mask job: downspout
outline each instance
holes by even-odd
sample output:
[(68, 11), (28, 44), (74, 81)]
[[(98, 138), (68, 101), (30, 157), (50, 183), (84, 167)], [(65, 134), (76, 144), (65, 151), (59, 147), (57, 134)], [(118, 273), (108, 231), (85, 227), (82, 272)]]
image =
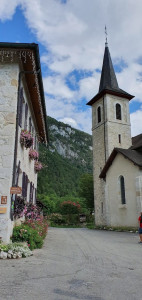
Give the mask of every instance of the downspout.
[[(38, 69), (38, 71), (25, 71), (23, 70), (19, 72), (18, 81), (18, 91), (17, 108), (16, 123), (15, 138), (14, 155), (13, 168), (12, 185), (12, 187), (16, 186), (16, 170), (17, 154), (18, 138), (19, 119), (19, 112), (20, 106), (19, 108), (20, 100), (20, 91), (21, 83), (21, 79), (24, 74), (34, 74), (34, 73), (38, 74), (41, 70), (42, 69)], [(11, 220), (13, 220), (14, 206), (15, 194), (12, 194), (11, 199), (11, 213), (10, 211), (11, 216)]]
[(103, 107), (104, 121), (104, 143), (105, 157), (105, 164), (106, 162), (106, 138), (105, 140), (106, 136), (106, 129), (105, 122), (106, 124), (105, 115), (105, 108), (104, 99), (104, 95), (103, 98)]

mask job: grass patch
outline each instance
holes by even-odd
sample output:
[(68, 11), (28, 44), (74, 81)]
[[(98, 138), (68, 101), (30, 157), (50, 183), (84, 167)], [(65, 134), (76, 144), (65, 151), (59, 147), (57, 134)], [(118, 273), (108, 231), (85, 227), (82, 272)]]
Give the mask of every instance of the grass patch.
[(82, 226), (80, 224), (76, 225), (72, 224), (74, 225), (69, 224), (71, 225), (57, 224), (51, 222), (49, 227), (63, 228), (81, 228)]
[(103, 230), (109, 231), (124, 232), (129, 232), (136, 233), (138, 232), (138, 228), (134, 227), (118, 226), (120, 227), (113, 226), (109, 226), (95, 225), (90, 223), (90, 225), (88, 222), (87, 227), (88, 229), (92, 229)]

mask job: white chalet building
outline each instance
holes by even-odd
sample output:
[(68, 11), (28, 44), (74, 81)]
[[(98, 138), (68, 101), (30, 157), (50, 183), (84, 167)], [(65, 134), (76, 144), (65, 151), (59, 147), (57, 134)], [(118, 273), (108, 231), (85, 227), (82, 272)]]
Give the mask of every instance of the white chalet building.
[[(29, 151), (34, 150), (38, 151), (38, 142), (48, 143), (48, 137), (46, 119), (46, 112), (41, 70), (39, 54), (39, 49), (37, 44), (5, 43), (0, 43), (0, 237), (3, 242), (9, 242), (13, 227), (13, 222), (14, 204), (21, 196), (25, 201), (35, 203), (36, 199), (37, 179), (37, 172), (35, 169), (35, 160), (30, 158)], [(17, 194), (11, 187), (21, 187), (22, 189), (21, 194)], [(21, 131), (23, 135), (21, 139)]]

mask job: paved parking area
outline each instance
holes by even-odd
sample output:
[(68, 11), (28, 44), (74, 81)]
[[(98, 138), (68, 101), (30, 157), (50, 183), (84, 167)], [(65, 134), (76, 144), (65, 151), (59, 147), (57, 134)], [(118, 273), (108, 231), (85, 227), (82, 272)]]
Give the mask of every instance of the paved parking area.
[(74, 300), (78, 299), (83, 300), (134, 300), (142, 298), (142, 244), (138, 244), (138, 234), (128, 233), (122, 233), (82, 229), (72, 229), (50, 228), (43, 247), (41, 250), (34, 250), (34, 256), (29, 258), (16, 260), (0, 260), (0, 300), (10, 299), (11, 300), (46, 300)]

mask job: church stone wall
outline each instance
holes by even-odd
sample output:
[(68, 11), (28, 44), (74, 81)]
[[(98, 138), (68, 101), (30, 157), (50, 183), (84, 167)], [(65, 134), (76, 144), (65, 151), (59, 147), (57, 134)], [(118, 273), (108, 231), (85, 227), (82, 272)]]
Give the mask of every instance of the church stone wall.
[[(105, 188), (104, 181), (98, 177), (104, 165), (105, 161), (105, 157), (104, 138), (104, 126), (103, 105), (103, 99), (100, 99), (100, 101), (98, 101), (96, 105), (94, 104), (92, 108), (92, 112), (93, 116), (92, 118), (93, 124), (92, 132), (93, 136), (93, 164), (94, 184), (94, 190), (95, 220), (96, 224), (100, 224), (104, 223), (105, 201), (104, 202), (105, 196), (104, 198)], [(100, 105), (101, 109), (102, 107), (101, 112), (102, 121), (98, 124), (97, 119), (97, 109)]]
[[(106, 95), (105, 100), (106, 120), (106, 153), (107, 158), (109, 157), (114, 148), (114, 147), (123, 148), (129, 148), (131, 145), (131, 129), (129, 111), (129, 103), (128, 99), (121, 98), (116, 96)], [(116, 105), (118, 102), (121, 106), (121, 110), (122, 118), (121, 120), (116, 119)], [(121, 142), (119, 139), (119, 134), (120, 136)]]
[[(121, 98), (116, 96), (106, 95), (105, 98), (106, 121), (106, 153), (107, 158), (109, 157), (114, 148), (114, 147), (123, 148), (129, 148), (131, 145), (131, 128), (130, 124), (129, 107), (129, 103), (128, 99)], [(116, 105), (118, 102), (121, 106), (121, 110), (122, 118), (121, 120), (116, 119)], [(119, 134), (120, 136), (121, 142), (119, 139)]]
[[(10, 193), (10, 188), (12, 184), (13, 161), (14, 155), (15, 132), (16, 122), (17, 99), (18, 77), (18, 72), (19, 72), (17, 64), (11, 63), (13, 64), (0, 64), (0, 124), (0, 209), (6, 208), (6, 213), (0, 213), (0, 236), (4, 242), (8, 242), (11, 232), (12, 226), (10, 218), (10, 204), (11, 200)], [(7, 204), (1, 204), (1, 196), (7, 196)]]
[[(131, 139), (129, 109), (129, 103), (128, 99), (118, 97), (107, 94), (92, 105), (92, 123), (93, 145), (93, 161), (94, 183), (94, 190), (95, 212), (95, 218), (96, 224), (110, 224), (110, 211), (108, 199), (108, 194), (107, 185), (104, 180), (99, 178), (100, 173), (105, 164), (106, 161), (115, 147), (122, 148), (129, 148), (131, 145)], [(116, 105), (118, 102), (121, 106), (121, 112), (122, 116), (121, 120), (116, 119)], [(97, 110), (99, 106), (101, 109), (101, 122), (98, 123), (98, 119)]]

